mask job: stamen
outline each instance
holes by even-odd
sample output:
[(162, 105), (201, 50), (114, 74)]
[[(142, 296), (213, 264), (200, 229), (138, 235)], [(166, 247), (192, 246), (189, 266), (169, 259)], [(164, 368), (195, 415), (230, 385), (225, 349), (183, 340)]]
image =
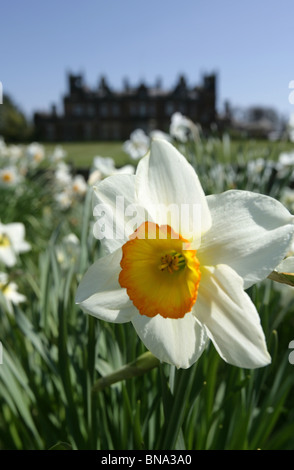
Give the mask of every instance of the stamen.
[(7, 235), (2, 233), (1, 235), (0, 233), (0, 246), (9, 246), (11, 244), (8, 236)]
[(40, 162), (42, 159), (42, 154), (39, 152), (34, 155), (34, 159), (36, 162)]
[(0, 290), (1, 290), (3, 294), (8, 294), (6, 293), (10, 290), (9, 287), (9, 282), (5, 282), (7, 283), (0, 283)]
[(5, 182), (10, 182), (12, 179), (12, 175), (9, 173), (4, 173), (2, 176), (2, 180)]
[(161, 263), (158, 268), (162, 271), (166, 270), (171, 274), (175, 271), (179, 271), (177, 270), (182, 269), (186, 266), (186, 261), (184, 256), (180, 253), (174, 251), (172, 252), (167, 254), (161, 257)]

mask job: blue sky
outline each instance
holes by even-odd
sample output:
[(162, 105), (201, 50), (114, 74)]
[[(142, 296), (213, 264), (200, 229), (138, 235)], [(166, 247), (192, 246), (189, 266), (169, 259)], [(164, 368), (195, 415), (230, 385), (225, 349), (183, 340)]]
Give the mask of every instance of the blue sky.
[(60, 107), (62, 95), (67, 91), (66, 73), (83, 73), (87, 84), (94, 88), (103, 73), (113, 88), (121, 89), (125, 77), (135, 86), (142, 80), (151, 86), (161, 77), (163, 87), (170, 88), (174, 86), (180, 73), (184, 74), (190, 85), (199, 85), (204, 74), (214, 72), (218, 73), (218, 109), (222, 109), (225, 100), (229, 100), (233, 106), (261, 105), (274, 107), (280, 113), (288, 115), (294, 110), (294, 105), (289, 103), (289, 82), (294, 79), (293, 48), (293, 35), (294, 7), (293, 0), (245, 0), (147, 0), (51, 0), (47, 2), (43, 0), (3, 0), (1, 4), (0, 47), (0, 78), (5, 92), (9, 93), (26, 113), (30, 114), (35, 110), (49, 110), (53, 102)]

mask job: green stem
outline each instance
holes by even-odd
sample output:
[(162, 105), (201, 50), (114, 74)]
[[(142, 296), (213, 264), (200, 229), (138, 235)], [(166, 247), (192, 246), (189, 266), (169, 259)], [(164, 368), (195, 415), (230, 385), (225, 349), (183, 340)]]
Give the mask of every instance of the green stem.
[(140, 356), (134, 361), (126, 365), (120, 369), (108, 375), (101, 378), (96, 382), (92, 388), (92, 393), (96, 393), (113, 384), (136, 376), (142, 375), (152, 369), (159, 366), (160, 361), (148, 351)]

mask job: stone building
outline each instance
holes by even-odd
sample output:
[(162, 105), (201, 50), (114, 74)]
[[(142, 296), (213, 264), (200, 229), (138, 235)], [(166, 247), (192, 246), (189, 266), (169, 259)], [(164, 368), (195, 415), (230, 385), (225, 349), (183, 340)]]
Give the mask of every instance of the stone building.
[(216, 79), (215, 75), (204, 76), (202, 86), (188, 87), (185, 79), (182, 75), (173, 89), (169, 90), (163, 90), (159, 82), (153, 87), (148, 87), (143, 83), (136, 87), (130, 87), (126, 81), (121, 91), (113, 90), (108, 84), (105, 78), (100, 79), (97, 89), (90, 89), (85, 86), (83, 76), (69, 74), (68, 79), (69, 90), (63, 99), (63, 115), (58, 114), (54, 105), (50, 113), (35, 113), (34, 118), (36, 137), (39, 141), (67, 141), (116, 140), (120, 141), (128, 139), (132, 131), (138, 128), (142, 129), (147, 133), (154, 129), (159, 129), (168, 133), (171, 115), (177, 111), (188, 117), (193, 121), (200, 124), (205, 132), (216, 119)]

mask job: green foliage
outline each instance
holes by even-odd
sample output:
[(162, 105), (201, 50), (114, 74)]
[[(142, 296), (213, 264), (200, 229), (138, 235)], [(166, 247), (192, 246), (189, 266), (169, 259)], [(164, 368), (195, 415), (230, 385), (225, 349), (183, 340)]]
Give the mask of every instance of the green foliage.
[(20, 110), (13, 101), (8, 95), (4, 94), (3, 99), (3, 104), (0, 105), (0, 135), (8, 142), (22, 142), (27, 141), (31, 138), (32, 134), (32, 128), (28, 122), (23, 112), (20, 111)]

